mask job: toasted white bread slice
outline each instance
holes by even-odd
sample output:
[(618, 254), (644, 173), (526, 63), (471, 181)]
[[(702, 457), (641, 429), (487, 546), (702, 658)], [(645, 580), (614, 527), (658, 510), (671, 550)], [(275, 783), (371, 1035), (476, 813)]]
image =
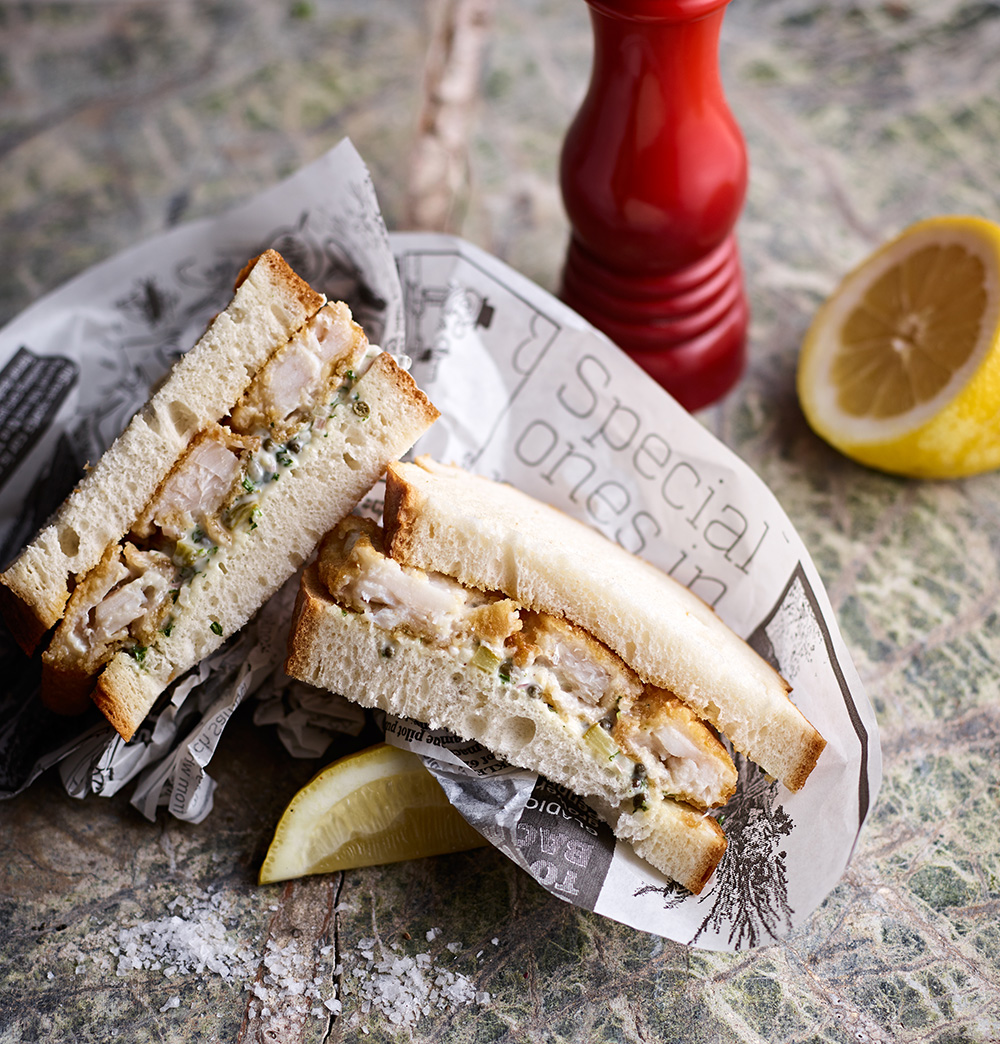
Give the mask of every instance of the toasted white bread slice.
[(83, 479), (57, 512), (0, 577), (0, 609), (22, 648), (30, 654), (47, 631), (59, 621), (74, 585), (98, 563), (109, 544), (121, 539), (193, 436), (226, 414), (243, 393), (261, 364), (323, 305), (325, 299), (297, 275), (276, 251), (268, 250), (243, 270), (231, 303), (215, 317), (198, 343), (175, 364), (167, 379)]
[(406, 452), (439, 415), (437, 410), (387, 353), (377, 355), (353, 387), (352, 407), (337, 410), (321, 434), (313, 434), (309, 454), (304, 454), (295, 469), (274, 486), (249, 532), (240, 533), (226, 552), (195, 577), (179, 597), (171, 625), (140, 650), (118, 651), (98, 677), (93, 699), (123, 738), (130, 738), (165, 687), (220, 646), (304, 563), (325, 531), (350, 512), (379, 479), (389, 461)]
[(364, 706), (412, 718), (436, 728), (447, 728), (467, 740), (477, 741), (514, 766), (534, 770), (583, 797), (596, 797), (616, 810), (609, 823), (618, 835), (660, 871), (696, 893), (702, 891), (726, 849), (725, 836), (713, 818), (658, 793), (645, 792), (645, 801), (635, 801), (634, 763), (615, 756), (612, 740), (600, 725), (594, 725), (598, 739), (566, 719), (526, 687), (509, 683), (497, 669), (483, 669), (471, 644), (463, 650), (437, 645), (400, 629), (389, 633), (362, 613), (345, 607), (330, 595), (314, 562), (304, 570), (285, 669), (291, 676), (342, 695)]
[(787, 682), (696, 596), (659, 569), (633, 555), (588, 526), (514, 488), (420, 456), (416, 464), (392, 464), (386, 477), (385, 528), (388, 551), (396, 560), (452, 576), (467, 585), (501, 592), (535, 610), (567, 617), (608, 645), (646, 682), (674, 693), (727, 737), (736, 748), (793, 791), (801, 788), (824, 748), (825, 740), (789, 699)]

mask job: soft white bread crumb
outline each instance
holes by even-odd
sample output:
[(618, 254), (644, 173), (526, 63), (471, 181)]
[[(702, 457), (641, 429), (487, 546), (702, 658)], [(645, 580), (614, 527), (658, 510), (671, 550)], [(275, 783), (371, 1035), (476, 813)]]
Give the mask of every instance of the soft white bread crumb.
[(173, 628), (145, 650), (141, 665), (127, 652), (116, 653), (99, 677), (93, 699), (123, 737), (130, 738), (161, 691), (173, 680), (206, 657), (239, 629), (309, 556), (322, 535), (353, 508), (377, 481), (389, 461), (404, 453), (439, 415), (410, 377), (385, 353), (378, 355), (354, 389), (370, 409), (366, 417), (352, 410), (338, 411), (338, 422), (327, 425), (325, 436), (314, 439), (315, 449), (281, 482), (259, 518), (256, 529), (236, 542), (228, 554), (196, 577), (178, 607)]
[(608, 645), (647, 683), (672, 691), (729, 738), (734, 746), (793, 791), (803, 786), (826, 742), (788, 698), (788, 684), (700, 599), (657, 568), (627, 552), (595, 530), (514, 488), (423, 457), (414, 464), (394, 464), (387, 474), (385, 527), (388, 550), (396, 560), (451, 575), (466, 585), (499, 591), (537, 611), (565, 616)]
[(580, 795), (596, 797), (616, 808), (626, 801), (628, 810), (614, 817), (620, 824), (619, 836), (635, 844), (637, 852), (663, 872), (695, 892), (701, 891), (725, 850), (725, 838), (715, 821), (677, 802), (650, 795), (648, 812), (632, 812), (631, 762), (627, 769), (590, 746), (582, 733), (540, 699), (502, 681), (499, 674), (462, 661), (454, 652), (401, 632), (389, 634), (357, 612), (347, 610), (330, 597), (320, 580), (317, 568), (312, 564), (304, 571), (285, 671), (291, 676), (345, 696), (361, 705), (416, 719), (480, 743), (511, 764), (539, 772)]
[(256, 260), (242, 278), (228, 307), (215, 318), (197, 344), (176, 363), (168, 378), (74, 490), (56, 514), (0, 578), (0, 605), (13, 633), (26, 652), (31, 653), (45, 632), (60, 619), (74, 582), (96, 565), (107, 547), (126, 532), (194, 434), (225, 415), (242, 394), (260, 365), (322, 306), (325, 299), (295, 274), (278, 253), (270, 249)]

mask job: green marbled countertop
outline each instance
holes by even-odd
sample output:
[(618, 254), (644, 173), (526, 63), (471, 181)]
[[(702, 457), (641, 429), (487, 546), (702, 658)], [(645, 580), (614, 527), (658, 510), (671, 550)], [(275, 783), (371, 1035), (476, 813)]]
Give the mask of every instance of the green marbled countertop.
[[(236, 716), (211, 767), (219, 785), (214, 813), (201, 825), (142, 819), (123, 795), (72, 801), (52, 774), (0, 808), (0, 1041), (370, 1040), (716, 1042), (896, 1041), (960, 1044), (1000, 1039), (1000, 473), (948, 484), (881, 477), (844, 460), (810, 434), (794, 400), (796, 348), (815, 308), (843, 272), (888, 236), (920, 217), (955, 210), (995, 216), (1000, 195), (1000, 6), (964, 0), (733, 0), (720, 48), (730, 104), (746, 135), (751, 159), (751, 188), (739, 231), (753, 313), (748, 373), (736, 391), (701, 418), (769, 483), (813, 554), (879, 719), (884, 757), (884, 786), (844, 879), (804, 928), (780, 946), (734, 956), (695, 952), (581, 912), (550, 897), (492, 849), (260, 889), (253, 882), (278, 813), (316, 764), (291, 760), (272, 733)], [(177, 0), (79, 0), (73, 3), (0, 4), (0, 321), (92, 263), (178, 221), (219, 211), (319, 155), (348, 133), (370, 166), (390, 228), (405, 224), (407, 173), (434, 6), (394, 0), (311, 0), (279, 3)], [(451, 228), (553, 289), (567, 232), (554, 177), (559, 144), (587, 80), (591, 41), (584, 0), (511, 0), (496, 7), (465, 150), (466, 179), (451, 214)], [(336, 957), (349, 977), (363, 939), (432, 953), (436, 968), (459, 971), (492, 997), (488, 1005), (466, 1004), (398, 1029), (346, 991), (343, 1017), (286, 1024), (251, 1016), (251, 995), (220, 974), (166, 976), (161, 968), (117, 976), (111, 948), (121, 928), (167, 917), (172, 899), (216, 892), (227, 905), (231, 933), (257, 968), (269, 945), (333, 946), (316, 971), (325, 983)]]

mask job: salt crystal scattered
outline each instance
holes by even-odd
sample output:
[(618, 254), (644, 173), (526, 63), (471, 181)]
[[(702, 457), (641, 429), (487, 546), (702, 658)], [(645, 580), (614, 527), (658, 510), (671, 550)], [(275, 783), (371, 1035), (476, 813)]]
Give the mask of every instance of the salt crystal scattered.
[[(436, 1011), (450, 1013), (465, 1005), (489, 1003), (489, 993), (477, 991), (469, 978), (461, 973), (438, 967), (431, 953), (423, 952), (411, 957), (398, 955), (382, 949), (382, 955), (376, 959), (373, 950), (366, 945), (375, 941), (363, 938), (355, 949), (366, 963), (353, 967), (350, 991), (358, 994), (361, 1012), (366, 1014), (375, 1009), (396, 1026), (411, 1028), (421, 1016), (431, 1015)], [(451, 943), (446, 948), (453, 954), (464, 948), (462, 943)], [(427, 931), (428, 942), (440, 935), (440, 928)]]
[[(170, 916), (119, 930), (110, 951), (117, 960), (116, 974), (123, 976), (134, 970), (161, 970), (164, 977), (211, 972), (250, 991), (247, 1013), (252, 1020), (341, 1016), (344, 1007), (333, 982), (316, 973), (317, 951), (307, 945), (303, 953), (294, 940), (283, 946), (269, 939), (261, 958), (232, 938), (231, 928), (238, 926), (231, 906), (220, 893), (206, 896), (178, 896), (166, 905)], [(360, 1013), (378, 1012), (397, 1027), (412, 1027), (420, 1017), (453, 1012), (461, 1006), (490, 1004), (490, 992), (478, 990), (466, 975), (439, 966), (430, 951), (409, 956), (397, 941), (388, 949), (375, 938), (359, 938), (352, 962), (337, 963), (331, 974), (356, 996)], [(180, 1006), (180, 995), (172, 995), (160, 1010), (164, 1012)], [(454, 957), (465, 947), (456, 940), (444, 947)], [(432, 944), (441, 934), (440, 927), (426, 931), (426, 941)], [(333, 956), (335, 947), (326, 944), (318, 950), (319, 957)], [(76, 974), (83, 973), (83, 965), (77, 965)]]

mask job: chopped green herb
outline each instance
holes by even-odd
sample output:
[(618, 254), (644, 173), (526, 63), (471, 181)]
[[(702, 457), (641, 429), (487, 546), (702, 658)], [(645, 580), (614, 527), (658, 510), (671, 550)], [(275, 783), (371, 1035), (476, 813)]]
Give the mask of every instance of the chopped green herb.
[(133, 647), (129, 651), (130, 655), (133, 657), (139, 666), (143, 666), (144, 664), (147, 651), (147, 646), (138, 645)]
[(293, 463), (293, 459), (289, 453), (284, 449), (276, 454), (276, 459), (281, 466), (286, 467), (291, 467)]
[(250, 493), (254, 492), (257, 488), (254, 483), (245, 476), (244, 476), (242, 480), (242, 487), (246, 492)]
[(160, 630), (165, 637), (170, 637), (175, 623), (173, 617), (170, 617), (165, 624)]

